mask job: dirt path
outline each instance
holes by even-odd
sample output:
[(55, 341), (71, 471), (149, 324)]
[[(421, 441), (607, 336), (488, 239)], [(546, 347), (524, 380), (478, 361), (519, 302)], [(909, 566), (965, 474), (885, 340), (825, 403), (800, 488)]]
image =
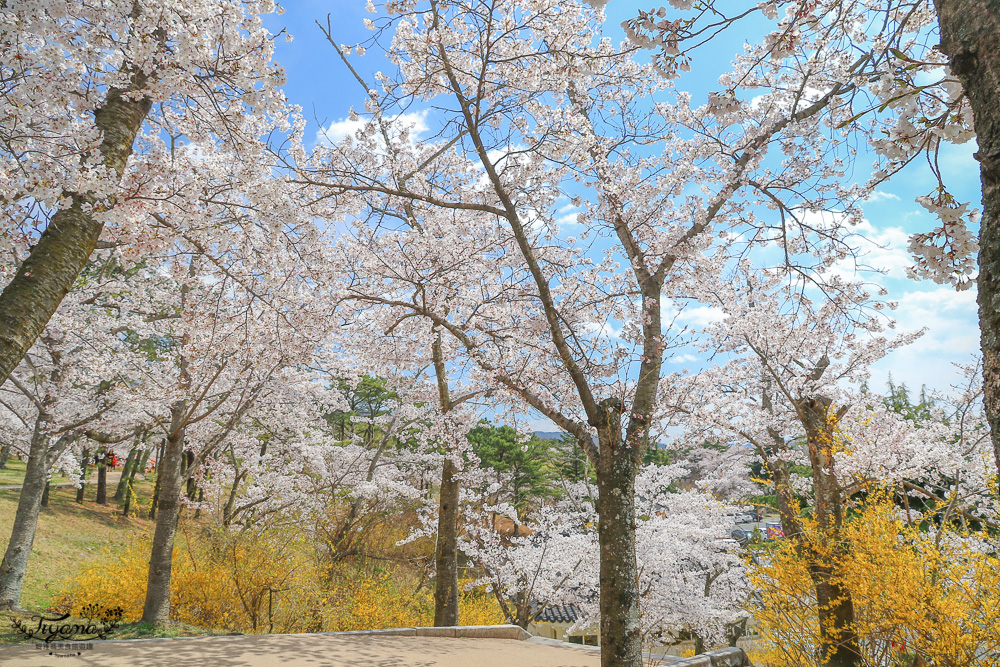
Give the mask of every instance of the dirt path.
[(247, 666), (256, 667), (316, 667), (320, 666), (369, 667), (407, 666), (418, 667), (599, 667), (600, 652), (510, 639), (405, 636), (312, 634), (308, 635), (265, 635), (179, 639), (121, 641), (98, 641), (78, 646), (62, 645), (57, 649), (43, 644), (0, 648), (0, 663), (5, 667), (33, 667), (53, 665), (60, 667), (162, 667), (166, 665), (225, 667)]

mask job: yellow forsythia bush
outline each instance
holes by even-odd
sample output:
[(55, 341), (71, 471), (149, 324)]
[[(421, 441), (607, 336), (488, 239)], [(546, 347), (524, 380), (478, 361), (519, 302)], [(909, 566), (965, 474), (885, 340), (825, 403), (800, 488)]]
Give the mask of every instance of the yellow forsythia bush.
[[(850, 590), (855, 608), (855, 624), (865, 664), (906, 667), (917, 664), (951, 667), (996, 667), (1000, 653), (1000, 560), (991, 548), (978, 548), (976, 537), (946, 526), (944, 534), (906, 522), (887, 494), (874, 493), (845, 524), (841, 537), (848, 547), (837, 563), (838, 579)], [(819, 633), (814, 590), (804, 561), (797, 556), (791, 541), (782, 540), (766, 562), (754, 569), (752, 580), (761, 597), (752, 609), (758, 634), (750, 658), (758, 667), (811, 667), (819, 664), (816, 655)]]
[[(401, 582), (396, 569), (366, 571), (351, 563), (339, 564), (333, 571), (316, 559), (314, 545), (299, 534), (201, 533), (200, 537), (178, 533), (172, 564), (172, 620), (211, 629), (250, 633), (282, 633), (353, 630), (433, 625), (433, 601), (431, 591), (425, 588), (417, 592)], [(145, 595), (151, 538), (147, 535), (119, 554), (106, 553), (66, 582), (56, 607), (67, 612), (91, 603), (121, 605), (126, 623), (141, 619)], [(478, 625), (504, 622), (495, 598), (481, 590), (463, 591), (460, 600), (460, 619), (463, 624)]]

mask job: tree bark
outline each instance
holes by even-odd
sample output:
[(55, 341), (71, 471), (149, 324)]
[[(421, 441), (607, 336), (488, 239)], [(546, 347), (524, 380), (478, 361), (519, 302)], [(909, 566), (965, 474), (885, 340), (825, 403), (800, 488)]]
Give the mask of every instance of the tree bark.
[[(196, 496), (197, 487), (197, 483), (192, 473), (188, 475), (187, 483), (186, 494), (190, 500), (194, 501)], [(185, 465), (185, 471), (189, 471), (194, 463), (195, 459), (194, 452), (190, 451), (185, 453), (186, 462)]]
[(861, 667), (863, 662), (855, 626), (855, 614), (851, 591), (841, 583), (839, 560), (845, 553), (841, 536), (844, 512), (839, 484), (834, 472), (833, 452), (836, 424), (842, 415), (831, 413), (832, 402), (823, 396), (804, 400), (797, 405), (797, 411), (805, 429), (813, 478), (817, 535), (808, 537), (810, 544), (800, 535), (801, 553), (805, 554), (810, 575), (815, 587), (821, 644), (825, 653), (823, 665), (827, 667)]
[(182, 486), (181, 465), (184, 449), (186, 401), (179, 401), (172, 407), (170, 429), (161, 459), (157, 463), (157, 482), (159, 490), (156, 501), (156, 520), (148, 571), (147, 590), (141, 622), (159, 625), (167, 623), (170, 615), (172, 558)]
[(953, 73), (959, 78), (971, 105), (979, 149), (975, 155), (979, 162), (983, 196), (983, 211), (980, 236), (978, 295), (984, 382), (984, 402), (997, 466), (1000, 470), (1000, 48), (1000, 0), (935, 0), (941, 32), (941, 50), (948, 56)]
[[(460, 482), (456, 477), (457, 467), (446, 451), (443, 467), (439, 501), (438, 530), (435, 557), (436, 574), (434, 599), (435, 603), (434, 625), (438, 627), (459, 625), (458, 594), (458, 541)], [(438, 332), (432, 345), (432, 357), (435, 370), (441, 412), (446, 415), (455, 405), (451, 398), (440, 332)]]
[(88, 464), (90, 455), (89, 448), (84, 448), (82, 452), (81, 461), (81, 471), (79, 481), (80, 485), (76, 494), (76, 502), (82, 504), (84, 501)]
[(123, 466), (121, 476), (115, 490), (114, 498), (117, 503), (124, 499), (129, 477), (138, 462), (139, 454), (139, 447), (137, 446), (131, 449)]
[(13, 442), (6, 442), (0, 450), (0, 469), (6, 469), (6, 464), (9, 459), (11, 451), (13, 447)]
[(42, 411), (37, 418), (30, 445), (25, 477), (22, 485), (11, 535), (0, 568), (0, 609), (18, 609), (24, 580), (31, 551), (51, 463), (58, 455), (68, 439), (61, 439), (59, 444), (50, 450), (45, 428), (50, 420), (50, 416)]
[(49, 507), (49, 499), (51, 483), (48, 479), (45, 483), (43, 492), (41, 500), (41, 507)]
[(245, 475), (245, 471), (241, 471), (236, 474), (228, 496), (226, 504), (223, 510), (223, 516), (222, 520), (223, 526), (229, 526), (232, 520), (236, 499), (238, 495), (239, 487), (242, 480)]
[[(0, 295), (0, 385), (5, 381), (43, 330), (64, 297), (72, 287), (95, 247), (103, 228), (100, 212), (114, 205), (114, 201), (102, 202), (92, 193), (68, 193), (72, 205), (56, 212), (12, 280)], [(147, 76), (141, 72), (134, 72), (131, 86), (127, 89), (109, 88), (104, 105), (95, 111), (95, 123), (103, 134), (100, 150), (103, 164), (117, 177), (122, 176), (136, 136), (151, 107), (150, 98), (131, 99), (129, 93), (142, 90), (146, 86)]]
[(436, 627), (458, 625), (458, 570), (457, 559), (458, 549), (459, 503), (460, 483), (456, 478), (457, 468), (450, 458), (446, 458), (443, 467), (440, 495), (437, 542), (435, 552), (436, 575), (435, 592), (435, 608), (434, 623)]
[(634, 484), (637, 468), (632, 456), (622, 455), (623, 444), (615, 417), (612, 428), (599, 429), (600, 456), (597, 471), (600, 562), (600, 602), (602, 667), (642, 667), (642, 649), (640, 615), (640, 598), (636, 553)]
[[(154, 484), (153, 495), (148, 517), (151, 521), (156, 519), (157, 509), (161, 486), (161, 472), (160, 467), (165, 454), (166, 440), (162, 440), (157, 452), (157, 458), (154, 464), (156, 471), (156, 479)], [(178, 477), (180, 476), (180, 472), (178, 468)]]
[(110, 453), (107, 449), (102, 447), (103, 451), (98, 453), (97, 468), (97, 480), (96, 497), (95, 502), (100, 505), (107, 505), (107, 466), (110, 455)]

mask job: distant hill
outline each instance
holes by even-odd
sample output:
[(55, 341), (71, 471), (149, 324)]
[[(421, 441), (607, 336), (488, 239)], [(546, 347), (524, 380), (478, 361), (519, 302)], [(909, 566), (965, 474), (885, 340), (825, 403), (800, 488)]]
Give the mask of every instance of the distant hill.
[(546, 440), (558, 440), (562, 438), (565, 432), (559, 431), (554, 432), (544, 431), (535, 431), (534, 434), (538, 438)]

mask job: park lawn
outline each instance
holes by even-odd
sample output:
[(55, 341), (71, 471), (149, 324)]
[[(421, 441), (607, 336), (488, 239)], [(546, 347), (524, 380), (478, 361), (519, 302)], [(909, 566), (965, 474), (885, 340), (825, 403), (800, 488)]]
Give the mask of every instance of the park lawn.
[(7, 463), (5, 468), (0, 470), (0, 486), (17, 485), (21, 484), (25, 474), (26, 462), (10, 459)]
[[(107, 550), (117, 551), (144, 532), (152, 530), (153, 523), (145, 518), (123, 517), (113, 498), (109, 498), (109, 506), (101, 506), (93, 502), (94, 488), (89, 487), (85, 504), (75, 503), (76, 489), (68, 487), (50, 489), (49, 507), (42, 509), (22, 594), (21, 605), (26, 610), (45, 610), (54, 602), (53, 597), (61, 588), (64, 579), (77, 573), (84, 564)], [(0, 544), (4, 549), (12, 528), (18, 500), (19, 491), (0, 491)], [(152, 482), (148, 480), (135, 485), (139, 501), (132, 506), (146, 514), (152, 492)], [(109, 483), (109, 496), (114, 493), (114, 486)]]
[[(12, 459), (8, 461), (5, 469), (0, 469), (0, 487), (18, 485), (22, 484), (25, 474), (26, 462)], [(52, 483), (57, 484), (70, 482), (76, 480), (71, 480), (65, 473), (57, 472), (52, 476)], [(92, 483), (96, 483), (97, 474), (95, 466), (88, 467), (88, 480)]]

